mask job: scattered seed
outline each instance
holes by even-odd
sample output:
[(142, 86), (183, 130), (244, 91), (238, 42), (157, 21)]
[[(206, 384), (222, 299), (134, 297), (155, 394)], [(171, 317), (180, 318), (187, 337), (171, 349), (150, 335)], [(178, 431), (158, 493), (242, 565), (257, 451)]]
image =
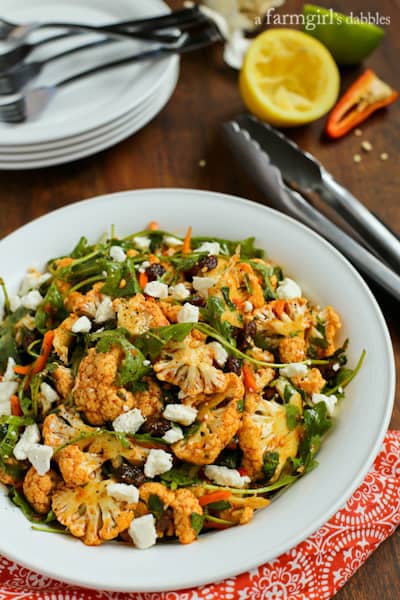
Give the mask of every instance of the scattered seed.
[(362, 159), (360, 154), (355, 154), (353, 157), (353, 161), (356, 163), (360, 163)]
[(362, 130), (360, 129), (355, 129), (354, 134), (354, 135), (358, 137), (362, 135)]
[(372, 144), (368, 141), (364, 141), (361, 143), (361, 147), (364, 151), (369, 152), (373, 149), (373, 148)]
[(205, 167), (207, 163), (206, 164), (206, 160), (202, 159), (198, 162), (198, 166), (201, 168), (204, 168)]
[(384, 161), (388, 160), (389, 156), (386, 152), (380, 154), (380, 158), (383, 162)]

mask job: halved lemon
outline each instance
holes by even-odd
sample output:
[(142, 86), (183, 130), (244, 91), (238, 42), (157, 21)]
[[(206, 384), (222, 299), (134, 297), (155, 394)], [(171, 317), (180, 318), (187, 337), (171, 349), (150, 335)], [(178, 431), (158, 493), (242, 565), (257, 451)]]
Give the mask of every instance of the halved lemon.
[(339, 71), (329, 51), (317, 40), (298, 30), (283, 28), (269, 29), (254, 39), (247, 52), (240, 75), (240, 89), (244, 102), (249, 110), (260, 119), (277, 126), (287, 127), (305, 124), (318, 119), (332, 108), (338, 96), (340, 83)]

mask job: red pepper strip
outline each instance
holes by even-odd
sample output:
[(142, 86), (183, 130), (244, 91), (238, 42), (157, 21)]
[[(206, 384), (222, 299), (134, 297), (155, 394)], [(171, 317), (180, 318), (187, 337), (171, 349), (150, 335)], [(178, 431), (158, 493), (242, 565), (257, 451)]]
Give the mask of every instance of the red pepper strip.
[(21, 409), (18, 397), (14, 395), (10, 397), (11, 413), (14, 416), (23, 416), (23, 413)]
[(242, 477), (247, 476), (248, 476), (248, 473), (246, 469), (244, 468), (239, 468), (237, 469), (239, 473)]
[(255, 392), (257, 387), (257, 385), (254, 373), (251, 367), (247, 366), (249, 365), (244, 364), (242, 369), (243, 377), (243, 382), (246, 390), (250, 392)]
[(46, 332), (44, 336), (41, 349), (41, 353), (32, 365), (25, 385), (25, 389), (29, 386), (33, 376), (38, 373), (42, 371), (45, 367), (51, 352), (54, 338), (54, 332), (55, 331), (51, 330)]
[(350, 87), (339, 101), (328, 117), (325, 131), (328, 136), (335, 139), (343, 136), (358, 125), (364, 121), (375, 111), (391, 104), (398, 98), (399, 94), (395, 91), (387, 84), (377, 77), (371, 69), (367, 69)]
[(211, 503), (217, 502), (228, 499), (231, 495), (231, 492), (224, 490), (220, 490), (222, 491), (217, 491), (203, 496), (198, 499), (199, 503), (201, 506), (205, 506)]
[(222, 530), (227, 529), (231, 527), (230, 525), (226, 525), (209, 521), (205, 520), (204, 524), (204, 528)]

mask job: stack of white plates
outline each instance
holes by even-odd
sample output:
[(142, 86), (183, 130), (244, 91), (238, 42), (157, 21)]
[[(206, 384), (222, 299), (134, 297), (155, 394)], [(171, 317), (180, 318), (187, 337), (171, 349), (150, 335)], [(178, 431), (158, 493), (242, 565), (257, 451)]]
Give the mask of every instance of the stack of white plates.
[[(65, 163), (91, 155), (114, 145), (139, 130), (158, 114), (170, 98), (176, 86), (179, 70), (179, 60), (175, 55), (155, 61), (139, 62), (100, 73), (59, 89), (45, 110), (32, 121), (16, 125), (0, 124), (0, 170), (32, 169)], [(45, 0), (1, 0), (1, 17), (15, 22), (47, 21), (87, 23), (97, 25), (158, 15), (167, 12), (167, 6), (160, 0), (58, 0), (54, 4)], [(76, 73), (104, 63), (119, 59), (152, 47), (150, 42), (129, 41), (118, 41), (74, 54), (48, 64), (37, 79), (29, 84), (29, 88), (54, 83)], [(39, 60), (74, 46), (78, 46), (99, 38), (85, 34), (38, 48), (28, 60)], [(41, 30), (40, 37), (55, 35), (53, 30)], [(33, 41), (39, 38), (39, 31), (32, 35)]]

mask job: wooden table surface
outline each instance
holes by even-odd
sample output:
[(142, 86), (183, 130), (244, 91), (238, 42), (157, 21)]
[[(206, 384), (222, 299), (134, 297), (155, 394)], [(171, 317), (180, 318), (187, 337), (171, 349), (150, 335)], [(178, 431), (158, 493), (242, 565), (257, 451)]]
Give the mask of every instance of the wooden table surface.
[[(117, 146), (96, 156), (67, 165), (34, 171), (0, 173), (0, 235), (4, 236), (30, 220), (56, 208), (96, 195), (130, 189), (154, 187), (190, 187), (230, 193), (260, 201), (260, 194), (232, 161), (221, 141), (220, 124), (243, 110), (237, 84), (237, 75), (222, 64), (220, 48), (213, 48), (184, 58), (179, 84), (172, 99), (162, 113), (145, 129)], [(400, 103), (375, 116), (364, 126), (362, 138), (351, 135), (333, 144), (322, 139), (323, 119), (309, 126), (293, 130), (289, 133), (301, 146), (316, 155), (335, 176), (369, 207), (400, 233), (400, 207), (397, 199), (400, 186), (400, 171), (398, 167)], [(400, 540), (397, 532), (383, 544), (337, 595), (338, 600), (393, 600), (400, 597)], [(320, 0), (322, 4), (344, 11), (381, 13), (392, 18), (384, 42), (366, 63), (394, 87), (400, 88), (399, 54), (399, 9), (394, 0), (369, 0), (335, 1), (333, 6)], [(398, 308), (378, 291), (377, 296), (389, 325), (396, 353), (397, 367), (400, 368), (400, 346)], [(400, 398), (398, 394), (391, 424), (391, 428), (400, 428)], [(289, 0), (280, 12), (300, 11), (302, 2)], [(344, 86), (354, 79), (358, 71), (353, 68), (343, 72)], [(362, 139), (372, 142), (373, 152), (363, 153), (359, 147)], [(362, 162), (356, 165), (351, 158), (356, 153), (362, 154)], [(379, 157), (382, 152), (389, 153), (389, 160), (382, 162)], [(177, 0), (170, 0), (171, 7), (177, 7), (182, 3)], [(198, 165), (204, 159), (206, 166)]]

